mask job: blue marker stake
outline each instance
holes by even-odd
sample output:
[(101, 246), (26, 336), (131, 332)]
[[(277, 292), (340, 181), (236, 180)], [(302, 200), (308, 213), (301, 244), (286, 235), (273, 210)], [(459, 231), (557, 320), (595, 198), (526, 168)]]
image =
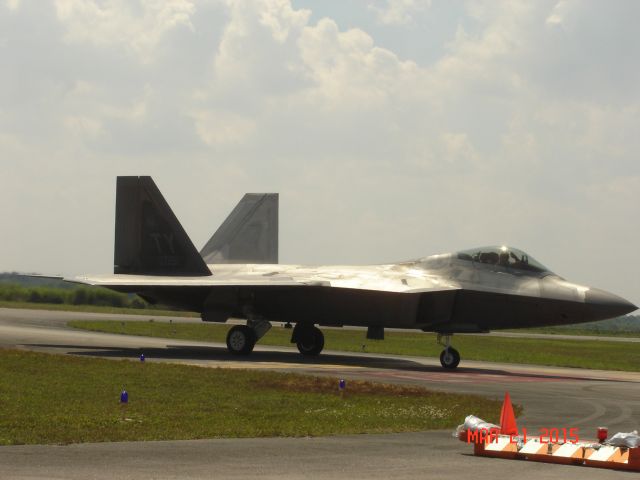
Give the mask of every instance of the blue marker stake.
[(145, 357), (143, 353), (142, 353), (139, 358), (140, 358), (141, 363), (142, 362), (145, 362)]
[(339, 382), (339, 394), (341, 398), (345, 395), (344, 394), (346, 387), (346, 382), (344, 379), (340, 379)]
[(126, 420), (126, 413), (128, 402), (128, 392), (124, 389), (123, 389), (120, 396), (120, 403), (121, 407), (122, 419), (123, 421)]

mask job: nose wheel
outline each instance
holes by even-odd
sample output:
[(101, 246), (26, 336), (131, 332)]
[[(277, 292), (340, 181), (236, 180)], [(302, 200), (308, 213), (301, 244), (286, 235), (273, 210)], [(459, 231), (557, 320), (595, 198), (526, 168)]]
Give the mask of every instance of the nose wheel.
[[(444, 350), (440, 353), (440, 362), (443, 368), (450, 369), (455, 369), (459, 365), (461, 357), (457, 350), (450, 346), (450, 341), (451, 335), (444, 335), (438, 334), (437, 341), (441, 345), (445, 346)], [(444, 344), (442, 341), (442, 337), (444, 337)]]

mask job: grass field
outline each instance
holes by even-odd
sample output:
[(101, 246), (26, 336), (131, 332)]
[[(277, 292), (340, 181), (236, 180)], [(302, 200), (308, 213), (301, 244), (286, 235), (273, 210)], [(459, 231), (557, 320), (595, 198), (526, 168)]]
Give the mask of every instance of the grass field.
[[(0, 444), (66, 443), (111, 441), (188, 439), (222, 437), (304, 436), (342, 434), (396, 432), (451, 428), (462, 422), (467, 414), (474, 414), (493, 422), (499, 419), (500, 402), (476, 396), (430, 392), (421, 388), (353, 381), (348, 382), (345, 396), (340, 398), (337, 388), (338, 379), (269, 372), (206, 368), (171, 364), (159, 364), (52, 355), (21, 351), (0, 349)], [(129, 403), (126, 411), (122, 410), (119, 401), (122, 387), (129, 392)]]
[(515, 329), (505, 330), (506, 332), (519, 333), (549, 334), (552, 335), (566, 335), (589, 336), (617, 337), (628, 338), (640, 338), (640, 332), (604, 330), (582, 329), (578, 327), (539, 327), (541, 328)]
[[(575, 340), (549, 339), (506, 338), (485, 336), (460, 335), (453, 338), (453, 344), (460, 352), (463, 359), (513, 363), (521, 363), (611, 370), (640, 371), (640, 345), (631, 343)], [(326, 349), (342, 351), (363, 351), (363, 343), (367, 352), (378, 353), (438, 357), (442, 349), (436, 342), (435, 335), (410, 332), (386, 332), (384, 341), (365, 340), (363, 331), (342, 329), (323, 329)], [(203, 323), (171, 323), (164, 321), (142, 322), (86, 321), (73, 321), (68, 323), (72, 327), (104, 332), (216, 342), (224, 342), (229, 326)], [(260, 341), (260, 345), (289, 346), (291, 331), (280, 327), (273, 327)]]

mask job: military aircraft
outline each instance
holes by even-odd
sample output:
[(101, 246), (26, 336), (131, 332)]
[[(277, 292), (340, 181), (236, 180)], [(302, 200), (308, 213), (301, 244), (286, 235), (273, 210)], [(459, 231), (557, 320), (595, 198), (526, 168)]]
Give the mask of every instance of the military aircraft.
[(230, 318), (246, 319), (246, 325), (236, 325), (229, 330), (226, 341), (228, 349), (232, 354), (247, 355), (275, 321), (294, 324), (291, 340), (305, 357), (318, 355), (324, 347), (324, 335), (317, 326), (367, 326), (367, 339), (384, 339), (384, 328), (412, 329), (436, 333), (444, 348), (440, 356), (442, 366), (451, 370), (459, 365), (461, 355), (450, 345), (453, 333), (487, 332), (496, 329), (564, 325), (617, 317), (636, 310), (636, 306), (624, 299), (608, 292), (570, 282), (557, 275), (523, 251), (505, 246), (482, 247), (453, 253), (435, 255), (399, 263), (362, 266), (311, 266), (278, 264), (278, 194), (247, 194), (199, 253), (194, 246), (151, 178), (152, 177), (117, 177), (114, 275), (87, 275), (68, 280), (105, 287), (121, 292), (134, 293), (148, 301), (201, 313), (202, 321), (225, 322)]

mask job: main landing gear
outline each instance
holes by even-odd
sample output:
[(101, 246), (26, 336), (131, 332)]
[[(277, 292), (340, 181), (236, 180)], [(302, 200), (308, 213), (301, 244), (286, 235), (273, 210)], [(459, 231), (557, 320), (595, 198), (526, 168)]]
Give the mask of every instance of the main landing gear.
[[(229, 331), (226, 338), (226, 342), (229, 352), (236, 355), (249, 355), (253, 350), (257, 341), (270, 329), (271, 324), (266, 320), (255, 317), (249, 319), (246, 325), (237, 325), (232, 327)], [(324, 347), (324, 336), (320, 329), (311, 324), (298, 323), (293, 330), (290, 342), (295, 343), (300, 353), (305, 356), (316, 356), (320, 354)]]
[[(457, 350), (450, 346), (451, 334), (438, 334), (437, 339), (438, 344), (442, 345), (445, 347), (440, 356), (440, 362), (442, 366), (447, 369), (455, 369), (459, 365), (460, 361), (460, 355)], [(444, 343), (441, 341), (444, 336)]]
[(316, 356), (320, 354), (324, 346), (324, 336), (320, 329), (312, 325), (300, 323), (298, 323), (293, 330), (291, 340), (292, 343), (296, 343), (298, 349), (301, 354), (305, 356)]

